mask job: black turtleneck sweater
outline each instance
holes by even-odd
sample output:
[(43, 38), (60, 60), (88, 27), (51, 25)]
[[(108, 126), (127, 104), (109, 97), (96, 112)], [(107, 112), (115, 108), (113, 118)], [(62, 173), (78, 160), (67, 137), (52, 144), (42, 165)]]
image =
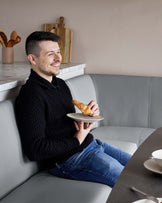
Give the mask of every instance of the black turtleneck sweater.
[(85, 147), (89, 145), (93, 139), (93, 135), (88, 134), (81, 146), (79, 142), (74, 136), (76, 130), (74, 125), (74, 121), (66, 116), (67, 113), (75, 112), (72, 102), (72, 97), (69, 89), (65, 82), (61, 79), (54, 77), (51, 83), (45, 79), (41, 77), (35, 72), (31, 69), (31, 73), (25, 85), (21, 89), (19, 95), (16, 100), (16, 111), (17, 121), (22, 142), (23, 149), (30, 160), (35, 161), (44, 161), (48, 167), (52, 167), (56, 163), (62, 163), (75, 153), (82, 151)]

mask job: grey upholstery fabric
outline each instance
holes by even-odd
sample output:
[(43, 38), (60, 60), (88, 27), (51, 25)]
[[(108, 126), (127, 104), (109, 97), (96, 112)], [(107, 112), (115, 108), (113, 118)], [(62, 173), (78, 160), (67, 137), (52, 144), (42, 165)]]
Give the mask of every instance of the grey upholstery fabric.
[[(95, 137), (103, 141), (118, 147), (132, 154), (133, 154), (138, 146), (157, 128), (161, 126), (162, 122), (162, 78), (150, 77), (125, 76), (113, 75), (102, 75), (93, 74), (89, 75), (85, 75), (70, 79), (66, 81), (71, 90), (73, 98), (88, 104), (90, 100), (95, 100), (99, 105), (101, 113), (100, 113), (104, 118), (104, 120), (97, 123), (92, 130)], [(35, 162), (30, 162), (24, 155), (21, 147), (21, 143), (16, 123), (14, 112), (14, 100), (7, 100), (0, 103), (0, 166), (0, 198), (2, 203), (32, 203), (39, 202), (76, 203), (97, 203), (106, 202), (106, 201), (111, 190), (111, 188), (106, 185), (82, 181), (68, 180), (54, 177), (46, 172), (39, 172), (39, 168)]]
[(91, 75), (96, 91), (97, 99), (100, 106), (101, 114), (104, 118), (104, 120), (100, 122), (102, 126), (120, 126), (141, 127), (148, 127), (148, 111), (149, 99), (148, 101), (149, 95), (149, 83), (150, 79), (145, 77), (126, 76), (112, 75)]
[(106, 202), (107, 199), (110, 192), (111, 192), (111, 188), (106, 185), (95, 183), (81, 181), (69, 180), (55, 177), (47, 173), (39, 173), (31, 178), (24, 184), (17, 188), (13, 191), (5, 198), (0, 201), (2, 203), (66, 203), (64, 202), (73, 203), (102, 203)]
[[(147, 128), (128, 127), (123, 127), (109, 126), (104, 126), (92, 130), (92, 135), (93, 133), (94, 137), (105, 141), (106, 142), (110, 143), (111, 139), (114, 143), (114, 146), (116, 141), (120, 141), (128, 143), (133, 143), (138, 147), (151, 133), (155, 131), (155, 129)], [(120, 146), (119, 147), (120, 149)]]
[(151, 79), (150, 90), (150, 112), (149, 121), (149, 125), (155, 128), (161, 127), (162, 125), (162, 78), (153, 78)]
[[(84, 103), (87, 104), (92, 100), (96, 101), (98, 103), (96, 96), (95, 88), (94, 87), (91, 77), (88, 75), (85, 75), (81, 76), (70, 79), (67, 81), (66, 82), (70, 89), (72, 94), (73, 99)], [(93, 127), (93, 128), (98, 126), (99, 124), (100, 123), (96, 123)], [(75, 106), (76, 112), (81, 112), (76, 108)]]
[(23, 155), (21, 145), (20, 139), (17, 127), (15, 118), (13, 105), (13, 101), (7, 100), (8, 101), (0, 102), (0, 198), (4, 195), (27, 179), (32, 175), (38, 171), (37, 164), (34, 162), (29, 162), (27, 158)]
[(153, 128), (155, 129), (161, 127), (162, 123), (162, 77), (153, 77), (133, 76), (117, 75), (95, 74), (90, 74), (95, 88), (97, 100), (100, 106), (101, 115), (104, 115), (104, 120), (100, 122), (100, 126), (121, 126), (134, 127)]
[(96, 95), (95, 89), (91, 78), (89, 75), (83, 75), (78, 77), (77, 77), (67, 80), (66, 82), (70, 89), (72, 94), (73, 99), (76, 99), (83, 102), (87, 104), (88, 103), (92, 100), (97, 100)]

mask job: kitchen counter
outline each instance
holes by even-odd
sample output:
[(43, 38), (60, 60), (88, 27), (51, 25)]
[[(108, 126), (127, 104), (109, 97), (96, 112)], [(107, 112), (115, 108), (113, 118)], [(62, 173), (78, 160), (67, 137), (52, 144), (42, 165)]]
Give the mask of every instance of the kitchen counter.
[[(24, 84), (28, 77), (29, 76), (31, 67), (29, 63), (21, 62), (23, 63), (5, 64), (0, 64), (0, 101), (10, 98), (16, 95), (18, 92), (21, 86)], [(68, 64), (61, 64), (60, 71), (59, 75), (57, 77), (61, 78), (65, 80), (70, 78), (84, 74), (85, 64), (78, 64), (70, 63)]]

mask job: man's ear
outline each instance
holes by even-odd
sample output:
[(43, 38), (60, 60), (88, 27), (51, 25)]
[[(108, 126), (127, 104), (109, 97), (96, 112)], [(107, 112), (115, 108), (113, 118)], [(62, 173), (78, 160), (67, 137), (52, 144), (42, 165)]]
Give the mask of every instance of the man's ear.
[(32, 54), (29, 54), (28, 57), (28, 59), (32, 65), (36, 65), (36, 56)]

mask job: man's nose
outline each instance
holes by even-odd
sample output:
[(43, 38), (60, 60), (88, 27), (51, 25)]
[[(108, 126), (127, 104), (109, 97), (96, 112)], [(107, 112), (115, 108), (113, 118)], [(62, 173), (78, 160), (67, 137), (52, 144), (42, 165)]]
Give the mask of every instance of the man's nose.
[(61, 61), (61, 55), (56, 53), (54, 55), (54, 60), (57, 61)]

